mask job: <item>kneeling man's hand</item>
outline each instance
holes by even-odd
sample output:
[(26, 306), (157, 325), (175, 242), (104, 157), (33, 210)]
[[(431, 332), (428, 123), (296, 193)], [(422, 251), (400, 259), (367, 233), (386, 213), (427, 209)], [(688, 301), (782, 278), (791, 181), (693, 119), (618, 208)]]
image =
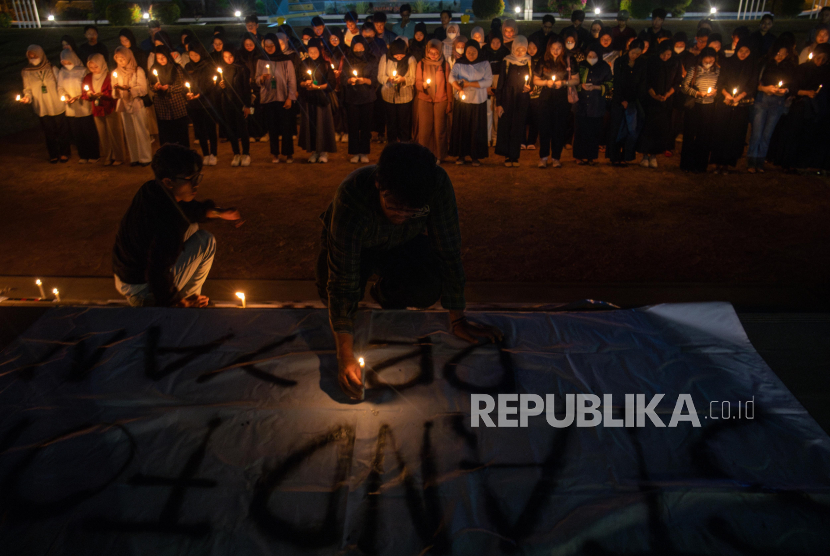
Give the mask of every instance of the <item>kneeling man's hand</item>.
[(194, 294), (186, 298), (181, 299), (176, 305), (176, 307), (188, 308), (201, 307), (207, 307), (209, 303), (209, 298), (206, 296), (198, 295)]
[(461, 313), (450, 312), (451, 326), (451, 330), (454, 335), (471, 343), (477, 343), (484, 339), (489, 343), (497, 343), (503, 341), (504, 337), (503, 333), (497, 328), (492, 326), (476, 323), (469, 320)]
[(361, 399), (363, 387), (362, 370), (358, 361), (351, 357), (345, 357), (338, 360), (338, 381), (343, 392), (353, 399)]

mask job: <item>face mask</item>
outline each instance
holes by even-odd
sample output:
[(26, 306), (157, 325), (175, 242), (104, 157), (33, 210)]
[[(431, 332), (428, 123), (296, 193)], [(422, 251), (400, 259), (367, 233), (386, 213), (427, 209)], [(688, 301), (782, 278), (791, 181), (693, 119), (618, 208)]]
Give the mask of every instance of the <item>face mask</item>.
[(685, 48), (684, 46), (675, 46), (674, 51), (675, 53), (679, 54), (683, 52), (684, 52)]
[(31, 58), (29, 59), (29, 63), (34, 66), (38, 66), (41, 64), (42, 58), (40, 57), (36, 57), (38, 58)]
[(448, 32), (447, 35), (448, 38), (452, 40), (456, 38), (458, 35), (458, 33), (454, 32)]
[(593, 66), (595, 64), (598, 62), (598, 58), (590, 57), (588, 58), (587, 59), (588, 63)]
[(463, 56), (464, 52), (464, 49), (462, 48), (460, 49), (456, 49), (456, 51), (458, 54), (462, 54)]
[(714, 63), (704, 63), (701, 65), (705, 68), (703, 69), (707, 69), (707, 70), (713, 67), (714, 65)]
[(67, 63), (63, 65), (67, 70), (71, 70), (76, 66), (72, 63)]
[(575, 47), (575, 44), (573, 43), (565, 43), (566, 49), (571, 50)]

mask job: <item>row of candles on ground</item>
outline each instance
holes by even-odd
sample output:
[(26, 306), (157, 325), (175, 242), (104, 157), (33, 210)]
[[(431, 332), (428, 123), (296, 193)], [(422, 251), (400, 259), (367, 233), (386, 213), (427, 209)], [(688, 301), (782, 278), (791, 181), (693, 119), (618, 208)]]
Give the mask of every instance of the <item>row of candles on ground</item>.
[[(40, 279), (36, 279), (35, 283), (39, 290), (40, 296), (39, 300), (47, 300), (46, 294), (44, 290), (43, 283)], [(53, 288), (52, 293), (54, 297), (54, 301), (59, 303), (61, 301), (60, 294), (59, 290), (57, 288)]]

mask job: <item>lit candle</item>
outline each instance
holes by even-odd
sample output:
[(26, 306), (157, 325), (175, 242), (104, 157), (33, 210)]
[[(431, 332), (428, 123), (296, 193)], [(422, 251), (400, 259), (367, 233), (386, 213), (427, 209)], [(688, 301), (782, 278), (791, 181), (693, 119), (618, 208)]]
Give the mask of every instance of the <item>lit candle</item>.
[(465, 100), (466, 98), (466, 97), (462, 92), (461, 96), (461, 100)]
[(331, 64), (331, 67), (334, 71), (335, 67), (334, 64)]
[(820, 92), (821, 88), (822, 90), (823, 84), (819, 84), (818, 89), (817, 87), (816, 93)]
[(358, 360), (359, 364), (361, 368), (365, 367), (365, 361), (363, 357), (359, 357)]
[(707, 94), (710, 94), (712, 91), (712, 87), (709, 87), (707, 91)]
[(52, 291), (55, 297), (55, 301), (59, 303), (60, 303), (61, 299), (60, 300), (59, 290), (56, 288), (55, 287)]
[(117, 79), (118, 77), (117, 71), (114, 71), (112, 75), (113, 78)]
[(358, 75), (358, 74), (357, 70), (353, 70), (353, 74), (356, 78)]
[(89, 85), (84, 85), (84, 91), (88, 91), (87, 92), (90, 90)]
[(19, 95), (17, 95), (15, 100), (19, 102), (20, 100), (21, 102), (21, 95), (17, 94)]
[(270, 74), (270, 65), (268, 64), (266, 64), (265, 69), (266, 67), (266, 71), (267, 69)]
[(213, 80), (215, 84), (217, 80), (217, 76), (213, 76)]
[(153, 72), (152, 72), (155, 77), (156, 77), (158, 83), (158, 73), (156, 69), (153, 69)]
[(396, 77), (397, 73), (396, 70), (393, 70), (392, 75), (394, 77)]
[(223, 71), (222, 68), (217, 68), (217, 70), (220, 75), (221, 80), (224, 81)]
[(782, 88), (783, 84), (783, 81), (779, 81), (778, 86), (778, 88)]
[(241, 301), (241, 306), (243, 309), (246, 308), (246, 298), (244, 293), (242, 292), (237, 292), (236, 295)]
[(186, 82), (185, 85), (188, 90), (188, 92), (191, 92), (191, 86), (189, 82)]
[(426, 81), (426, 83), (428, 86), (431, 82), (431, 79), (428, 78)]
[(807, 59), (812, 60), (813, 56), (813, 52), (810, 52)]
[(732, 92), (733, 97), (734, 96), (737, 95), (738, 89), (736, 88), (734, 88)]
[(526, 77), (524, 78), (526, 82), (526, 85), (529, 79), (529, 74), (524, 76)]
[(63, 94), (60, 99), (62, 103), (66, 101), (66, 98)]
[(310, 77), (312, 75), (312, 71), (310, 68), (308, 71), (307, 69), (307, 73)]
[(39, 289), (40, 293), (41, 299), (46, 299), (46, 296), (42, 285), (42, 281), (40, 279), (36, 279), (36, 282), (35, 282)]

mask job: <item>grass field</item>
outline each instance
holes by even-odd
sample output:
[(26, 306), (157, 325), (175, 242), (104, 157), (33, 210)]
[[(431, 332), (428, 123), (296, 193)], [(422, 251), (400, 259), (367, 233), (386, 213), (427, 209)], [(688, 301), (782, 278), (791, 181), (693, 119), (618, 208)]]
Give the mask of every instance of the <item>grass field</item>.
[[(14, 100), (21, 87), (20, 72), (26, 64), (25, 56), (26, 48), (31, 44), (37, 44), (43, 47), (49, 59), (56, 63), (60, 49), (60, 37), (66, 34), (74, 36), (78, 44), (84, 43), (82, 27), (49, 27), (41, 29), (0, 29), (0, 112), (4, 115), (0, 135), (8, 135), (37, 125), (37, 120), (28, 106), (17, 104)], [(777, 20), (773, 32), (777, 34), (785, 30), (793, 31), (801, 43), (806, 37), (809, 29), (815, 25), (815, 20)], [(169, 26), (165, 28), (175, 39), (183, 29), (190, 27), (202, 41), (209, 41), (214, 26), (210, 24), (183, 26)], [(99, 29), (101, 41), (105, 43), (111, 52), (120, 44), (118, 39), (119, 27), (101, 25)], [(690, 35), (694, 33), (697, 22), (693, 20), (669, 21), (665, 25), (674, 32), (683, 31)], [(731, 30), (740, 24), (756, 25), (754, 22), (739, 22), (732, 20), (718, 20), (718, 30), (728, 37)], [(226, 32), (231, 38), (240, 37), (244, 30), (244, 25), (224, 25)], [(523, 33), (527, 34), (539, 28), (540, 22), (524, 22), (520, 24)], [(462, 24), (462, 33), (468, 37), (473, 26), (480, 25), (488, 30), (489, 22)], [(133, 31), (140, 42), (146, 37), (146, 26), (134, 26)], [(637, 30), (647, 27), (651, 22), (631, 20), (631, 26)], [(556, 30), (568, 25), (568, 21), (557, 21)], [(605, 24), (614, 23), (609, 18)]]

